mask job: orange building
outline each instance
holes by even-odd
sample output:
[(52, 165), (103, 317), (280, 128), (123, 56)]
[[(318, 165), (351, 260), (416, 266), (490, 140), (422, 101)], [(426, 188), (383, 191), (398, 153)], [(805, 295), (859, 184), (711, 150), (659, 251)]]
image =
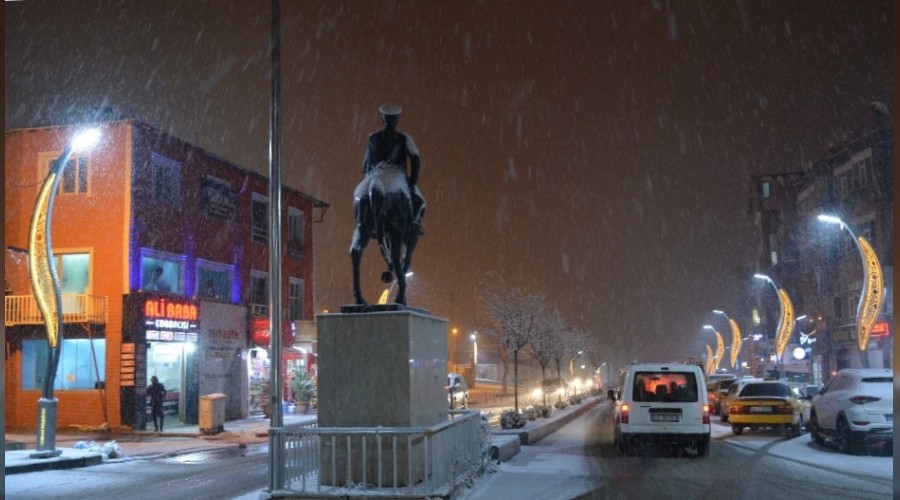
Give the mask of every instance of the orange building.
[[(260, 335), (259, 317), (268, 316), (269, 179), (138, 121), (123, 120), (100, 123), (103, 138), (91, 151), (75, 154), (65, 167), (52, 211), (51, 243), (62, 289), (64, 320), (62, 352), (54, 393), (59, 402), (57, 426), (98, 425), (144, 429), (147, 415), (145, 389), (154, 374), (167, 386), (167, 418), (195, 424), (200, 396), (213, 393), (226, 393), (226, 419), (245, 418), (253, 409), (253, 394), (266, 374), (259, 362), (266, 357), (267, 335)], [(48, 354), (45, 328), (30, 288), (27, 269), (28, 230), (37, 195), (46, 174), (79, 127), (75, 125), (6, 131), (5, 141), (5, 225), (6, 427), (34, 428)], [(293, 189), (282, 186), (282, 298), (286, 350), (291, 353), (296, 329), (307, 330), (313, 319), (313, 262), (312, 225), (323, 217), (328, 204)]]

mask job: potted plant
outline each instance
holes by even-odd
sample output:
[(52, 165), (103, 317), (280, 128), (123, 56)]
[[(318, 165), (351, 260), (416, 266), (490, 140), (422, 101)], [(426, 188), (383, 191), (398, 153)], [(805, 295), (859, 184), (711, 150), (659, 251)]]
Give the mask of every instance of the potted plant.
[(310, 403), (315, 395), (315, 386), (311, 377), (304, 371), (294, 371), (293, 379), (291, 382), (293, 392), (297, 405), (297, 412), (303, 414), (308, 413)]

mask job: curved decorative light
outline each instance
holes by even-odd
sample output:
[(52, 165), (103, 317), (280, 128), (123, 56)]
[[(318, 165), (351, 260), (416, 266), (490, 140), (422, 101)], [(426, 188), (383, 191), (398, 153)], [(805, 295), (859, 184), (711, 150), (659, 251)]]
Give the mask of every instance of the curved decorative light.
[(716, 349), (714, 366), (715, 370), (719, 370), (720, 363), (724, 354), (724, 343), (722, 335), (718, 331), (714, 331), (717, 339), (717, 345)]
[(733, 319), (729, 319), (729, 323), (732, 331), (733, 337), (731, 348), (730, 360), (732, 369), (736, 366), (737, 361), (740, 351), (742, 343), (742, 338), (740, 330), (737, 324)]
[(776, 339), (776, 354), (781, 358), (790, 338), (794, 325), (794, 307), (788, 295), (784, 289), (780, 288), (778, 293), (782, 311), (781, 318)]
[(710, 345), (706, 343), (707, 358), (705, 370), (707, 374), (712, 374), (712, 369), (714, 365), (714, 360), (713, 351)]
[(880, 263), (875, 251), (865, 238), (860, 236), (856, 240), (863, 259), (864, 280), (857, 312), (857, 325), (860, 350), (866, 351), (872, 329), (881, 311), (885, 299), (884, 294), (884, 280)]

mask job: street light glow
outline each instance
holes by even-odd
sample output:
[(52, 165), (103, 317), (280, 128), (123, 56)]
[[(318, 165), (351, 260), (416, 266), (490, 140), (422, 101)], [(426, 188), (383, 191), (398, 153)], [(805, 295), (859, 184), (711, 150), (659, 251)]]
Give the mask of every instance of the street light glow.
[(71, 143), (71, 147), (76, 151), (83, 151), (91, 147), (98, 142), (101, 136), (100, 129), (96, 128), (81, 130), (73, 136)]
[(772, 280), (769, 276), (762, 274), (756, 273), (758, 274), (754, 274), (754, 278), (759, 279), (765, 280), (771, 282), (772, 282)]
[(823, 222), (838, 224), (843, 227), (844, 223), (839, 217), (823, 214), (818, 215), (817, 219)]

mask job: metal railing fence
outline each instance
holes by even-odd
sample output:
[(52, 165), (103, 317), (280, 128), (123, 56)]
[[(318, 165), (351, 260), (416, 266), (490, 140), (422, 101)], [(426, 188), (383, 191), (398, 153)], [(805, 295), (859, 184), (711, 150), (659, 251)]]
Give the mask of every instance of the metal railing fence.
[(291, 494), (310, 493), (325, 497), (344, 497), (355, 492), (370, 494), (382, 493), (409, 495), (445, 495), (468, 478), (481, 473), (488, 457), (487, 437), (488, 430), (478, 411), (472, 410), (451, 411), (448, 420), (430, 427), (390, 428), (332, 428), (289, 426), (272, 429), (273, 446), (281, 446), (284, 452), (281, 476), (283, 484), (275, 490)]

